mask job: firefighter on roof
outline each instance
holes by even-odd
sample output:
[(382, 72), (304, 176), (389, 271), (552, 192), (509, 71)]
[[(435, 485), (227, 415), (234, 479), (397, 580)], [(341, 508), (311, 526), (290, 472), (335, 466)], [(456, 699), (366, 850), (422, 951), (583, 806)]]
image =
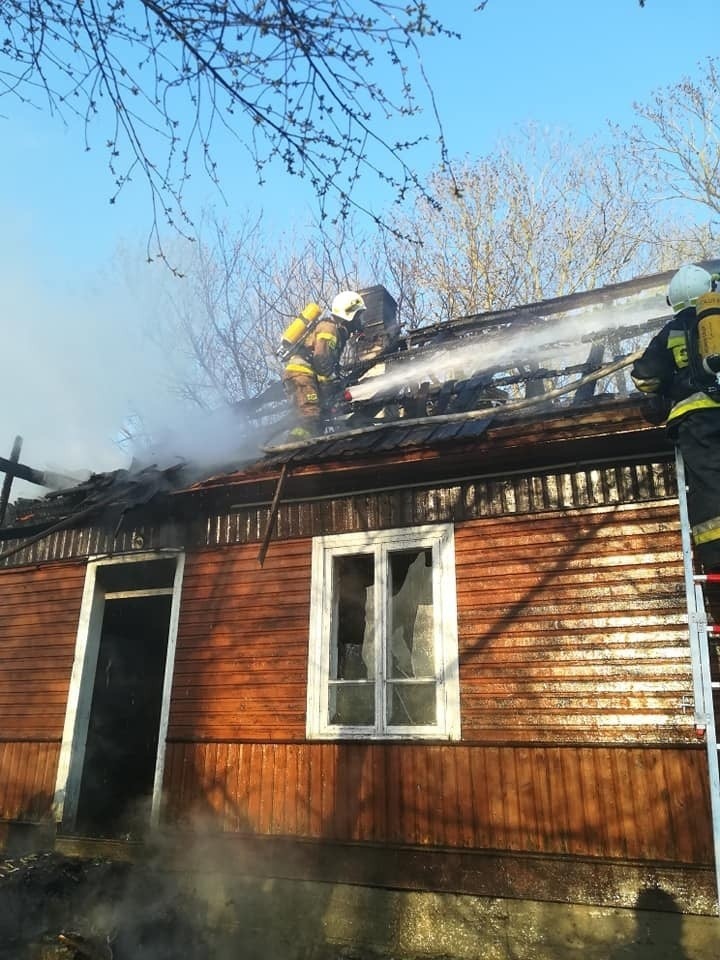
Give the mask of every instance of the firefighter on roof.
[(293, 403), (300, 422), (290, 433), (291, 439), (306, 439), (320, 432), (330, 386), (338, 371), (340, 358), (350, 336), (360, 331), (365, 304), (361, 295), (353, 290), (340, 291), (334, 299), (329, 312), (324, 314), (316, 304), (309, 304), (285, 331), (279, 355), (287, 361), (282, 377), (285, 391)]
[(717, 277), (697, 265), (689, 264), (679, 269), (670, 282), (667, 300), (674, 316), (651, 341), (630, 372), (636, 387), (651, 397), (645, 414), (652, 423), (666, 422), (669, 435), (678, 446), (685, 462), (688, 491), (688, 509), (696, 553), (706, 573), (720, 570), (720, 293), (715, 292)]

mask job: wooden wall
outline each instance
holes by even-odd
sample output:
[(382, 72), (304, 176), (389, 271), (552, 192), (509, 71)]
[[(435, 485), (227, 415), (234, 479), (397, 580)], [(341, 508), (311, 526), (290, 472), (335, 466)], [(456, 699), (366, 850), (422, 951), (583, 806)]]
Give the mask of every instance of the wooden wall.
[(675, 504), (652, 503), (470, 521), (456, 527), (463, 744), (305, 743), (306, 664), (310, 574), (310, 539), (294, 540), (273, 548), (263, 569), (258, 566), (254, 545), (199, 552), (187, 558), (178, 641), (165, 782), (169, 820), (209, 818), (231, 831), (311, 837), (701, 863), (709, 863), (711, 846), (705, 754), (694, 740), (686, 617)]
[(75, 645), (85, 571), (84, 563), (62, 563), (33, 568), (18, 568), (0, 573), (0, 819), (38, 820), (49, 814), (53, 796)]
[(506, 517), (459, 525), (455, 533), (461, 669), (463, 739), (619, 742), (667, 742), (694, 738), (687, 618), (676, 504), (668, 503), (649, 506), (628, 506), (523, 517)]
[[(239, 833), (538, 854), (554, 854), (707, 865), (712, 855), (704, 747), (694, 741), (685, 606), (675, 503), (655, 502), (474, 519), (456, 524), (462, 726), (461, 744), (307, 743), (305, 718), (311, 539), (301, 538), (273, 544), (263, 569), (257, 563), (257, 543), (191, 551), (186, 562), (170, 715), (165, 783), (167, 819), (172, 822), (209, 818), (216, 826)], [(53, 792), (85, 569), (83, 563), (68, 562), (0, 571), (0, 818), (41, 819), (48, 815)]]
[(263, 742), (278, 739), (304, 740), (310, 590), (310, 540), (287, 541), (261, 569), (257, 560), (257, 544), (191, 553), (186, 559), (168, 736), (170, 740), (179, 738), (252, 739)]
[(293, 836), (326, 840), (421, 845), (522, 853), (584, 856), (706, 865), (712, 861), (712, 838), (708, 811), (706, 757), (702, 747), (557, 746), (553, 745), (439, 745), (360, 743), (262, 743), (247, 741), (169, 743), (165, 781), (168, 821), (249, 834)]
[[(456, 546), (463, 740), (497, 742), (680, 742), (694, 739), (687, 619), (675, 508), (672, 503), (638, 507), (622, 506), (544, 515), (491, 518), (456, 525)], [(254, 544), (191, 553), (186, 562), (169, 731), (170, 739), (305, 740), (306, 668), (310, 603), (310, 539), (288, 541), (271, 552), (264, 567), (258, 566)]]

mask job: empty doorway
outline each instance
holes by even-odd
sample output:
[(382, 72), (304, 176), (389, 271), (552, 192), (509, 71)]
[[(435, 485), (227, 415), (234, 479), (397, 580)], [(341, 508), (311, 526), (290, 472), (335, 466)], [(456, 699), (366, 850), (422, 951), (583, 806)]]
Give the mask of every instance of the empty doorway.
[(182, 569), (181, 555), (153, 557), (131, 557), (99, 561), (89, 565), (80, 621), (63, 744), (56, 802), (63, 831), (77, 835), (117, 839), (139, 839), (157, 818), (160, 793)]

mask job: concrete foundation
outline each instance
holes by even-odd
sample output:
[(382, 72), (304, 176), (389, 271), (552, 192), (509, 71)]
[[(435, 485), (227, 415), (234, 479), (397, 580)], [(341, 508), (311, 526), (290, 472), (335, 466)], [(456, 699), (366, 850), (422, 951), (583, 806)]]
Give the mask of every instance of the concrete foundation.
[(0, 862), (0, 960), (66, 960), (81, 955), (62, 936), (78, 936), (88, 955), (123, 960), (196, 960), (386, 960), (622, 960), (716, 960), (720, 954), (720, 919), (676, 913), (658, 890), (646, 892), (653, 909), (626, 909), (395, 890), (282, 879), (260, 879), (224, 873), (221, 868), (177, 871), (164, 865), (66, 857), (54, 852)]

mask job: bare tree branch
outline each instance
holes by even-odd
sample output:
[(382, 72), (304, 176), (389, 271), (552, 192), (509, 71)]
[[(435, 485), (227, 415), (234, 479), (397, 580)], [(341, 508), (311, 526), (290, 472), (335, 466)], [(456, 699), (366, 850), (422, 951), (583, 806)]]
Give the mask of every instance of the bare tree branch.
[(185, 185), (199, 155), (209, 177), (218, 185), (221, 178), (213, 151), (218, 126), (225, 129), (245, 147), (255, 176), (261, 184), (271, 163), (279, 162), (288, 174), (308, 180), (318, 198), (323, 219), (334, 208), (344, 218), (353, 208), (378, 218), (359, 202), (354, 189), (360, 177), (370, 174), (402, 199), (409, 190), (421, 192), (431, 206), (435, 202), (414, 171), (410, 158), (415, 141), (387, 136), (420, 110), (414, 83), (429, 93), (435, 138), (440, 144), (440, 161), (447, 160), (440, 118), (420, 58), (419, 43), (435, 36), (457, 37), (431, 14), (426, 1), (400, 5), (382, 0), (141, 0), (133, 5), (121, 0), (5, 0), (0, 11), (0, 95), (14, 96), (84, 124), (87, 150), (91, 148), (90, 125), (111, 123), (104, 143), (115, 184), (111, 203), (134, 176), (143, 175), (149, 187), (153, 213), (153, 237), (159, 242), (160, 220), (187, 232), (189, 219), (184, 202)]
[[(531, 127), (517, 137), (500, 143), (487, 157), (457, 165), (452, 180), (442, 170), (434, 175), (430, 188), (443, 204), (440, 212), (430, 211), (421, 199), (401, 227), (401, 233), (416, 237), (416, 242), (393, 241), (395, 263), (406, 263), (407, 285), (415, 290), (416, 306), (423, 312), (411, 325), (512, 306), (597, 287), (672, 265), (680, 242), (690, 235), (685, 223), (661, 218), (643, 178), (617, 149), (594, 142), (576, 144), (567, 136), (542, 137)], [(692, 238), (699, 245), (702, 238), (696, 233)], [(696, 248), (695, 258), (704, 252)]]
[(627, 148), (630, 155), (650, 180), (657, 185), (658, 200), (687, 201), (705, 210), (712, 218), (720, 217), (720, 58), (708, 58), (699, 68), (697, 80), (688, 77), (655, 93), (651, 103), (634, 105), (639, 121), (626, 135)]

